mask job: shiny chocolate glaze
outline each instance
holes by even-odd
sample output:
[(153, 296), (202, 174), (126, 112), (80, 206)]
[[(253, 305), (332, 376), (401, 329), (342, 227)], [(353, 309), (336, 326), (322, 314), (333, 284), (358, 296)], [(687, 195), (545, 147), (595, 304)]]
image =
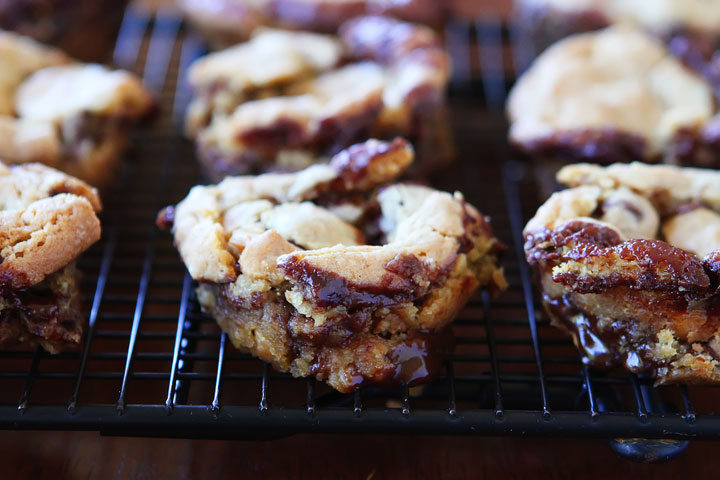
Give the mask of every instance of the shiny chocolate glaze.
[[(627, 286), (634, 289), (643, 290), (650, 289), (654, 290), (683, 291), (687, 294), (691, 293), (704, 294), (709, 286), (709, 279), (697, 257), (660, 240), (631, 239), (613, 247), (599, 248), (591, 244), (578, 245), (563, 256), (565, 260), (591, 263), (600, 261), (608, 263), (611, 270), (610, 275), (582, 277), (574, 273), (565, 273), (553, 275), (554, 280), (572, 288), (579, 293), (598, 293), (617, 286)], [(637, 266), (637, 270), (624, 267), (612, 267), (615, 262)]]
[[(365, 385), (373, 385), (385, 387), (390, 387), (403, 385), (414, 386), (429, 382), (441, 372), (447, 358), (452, 352), (455, 342), (454, 337), (449, 328), (438, 331), (419, 331), (409, 332), (404, 340), (389, 352), (387, 365), (374, 371), (372, 375), (363, 375), (358, 372), (352, 377), (354, 381), (349, 386), (348, 391), (354, 390)], [(323, 351), (321, 351), (318, 362), (313, 365), (313, 374), (328, 377), (331, 367), (324, 357)]]
[(35, 345), (40, 344), (52, 352), (76, 350), (82, 338), (82, 316), (79, 311), (74, 267), (66, 267), (66, 269), (55, 274), (39, 284), (26, 289), (3, 291), (0, 301), (0, 348), (6, 348), (18, 345)]
[(648, 158), (646, 142), (641, 136), (612, 128), (604, 128), (602, 129), (581, 129), (556, 132), (549, 136), (521, 143), (513, 141), (513, 146), (521, 152), (531, 156), (544, 157), (550, 157), (567, 163), (584, 162), (589, 162), (607, 165), (614, 163), (625, 163), (638, 160), (649, 162), (655, 162), (660, 158)]
[(404, 150), (411, 150), (412, 148), (408, 142), (401, 138), (396, 138), (390, 142), (362, 143), (353, 145), (334, 155), (331, 161), (331, 166), (339, 173), (336, 188), (345, 191), (362, 190), (374, 170), (375, 164), (384, 165), (383, 157), (395, 155)]
[(552, 298), (543, 294), (543, 304), (554, 325), (566, 330), (573, 338), (575, 344), (580, 351), (584, 363), (595, 368), (606, 369), (623, 366), (636, 373), (647, 372), (655, 372), (661, 365), (650, 353), (650, 345), (656, 341), (644, 332), (637, 331), (632, 322), (609, 322), (601, 328), (597, 317), (582, 311), (573, 304), (569, 297), (565, 295), (559, 298)]
[(379, 284), (357, 285), (334, 273), (315, 268), (303, 261), (299, 261), (292, 255), (284, 262), (278, 265), (287, 277), (297, 282), (305, 290), (305, 297), (311, 300), (318, 308), (329, 309), (343, 306), (350, 312), (366, 308), (376, 308), (410, 302), (425, 295), (432, 286), (444, 280), (449, 273), (450, 266), (437, 270), (432, 270), (413, 254), (400, 254), (383, 267), (388, 271)]
[(708, 276), (710, 283), (709, 290), (720, 299), (720, 249), (715, 251), (711, 252), (703, 259), (703, 267)]
[[(718, 292), (720, 265), (720, 250), (710, 253), (702, 261), (696, 256), (662, 241), (634, 239), (622, 241), (614, 229), (599, 224), (578, 220), (568, 222), (553, 230), (548, 229), (526, 235), (525, 251), (535, 277), (545, 282), (555, 282), (564, 288), (543, 291), (544, 307), (553, 324), (571, 334), (586, 364), (604, 369), (622, 366), (636, 373), (644, 372), (652, 374), (661, 383), (674, 381), (678, 378), (688, 381), (713, 381), (712, 374), (687, 373), (687, 363), (672, 364), (688, 353), (695, 357), (691, 361), (713, 370), (706, 358), (717, 359), (717, 354), (709, 344), (718, 327), (720, 316), (720, 296)], [(659, 332), (667, 328), (673, 335), (672, 354), (668, 355), (669, 346), (658, 350)], [(587, 305), (612, 305), (622, 318), (615, 318), (603, 309)], [(594, 315), (586, 309), (593, 308)]]
[(655, 377), (660, 384), (672, 379), (674, 372), (673, 362), (688, 353), (708, 356), (714, 360), (720, 360), (716, 351), (705, 342), (689, 342), (674, 336), (676, 355), (660, 359), (654, 350), (658, 342), (657, 331), (655, 326), (632, 320), (619, 321), (608, 318), (599, 318), (578, 308), (567, 295), (555, 299), (543, 294), (543, 304), (553, 324), (569, 333), (580, 352), (583, 362), (587, 365), (603, 370), (619, 367), (623, 367), (635, 373), (647, 373)]
[(380, 111), (382, 105), (378, 102), (353, 115), (330, 117), (320, 120), (320, 126), (316, 132), (309, 132), (306, 126), (291, 119), (281, 119), (270, 125), (249, 129), (238, 135), (243, 145), (231, 152), (222, 151), (211, 143), (197, 142), (197, 153), (209, 177), (214, 180), (220, 180), (227, 176), (289, 171), (305, 168), (308, 165), (301, 165), (296, 168), (282, 166), (277, 161), (277, 155), (283, 150), (296, 150), (310, 154), (315, 162), (324, 162), (329, 157), (353, 144), (368, 139)]
[[(395, 386), (404, 384), (415, 385), (429, 381), (441, 371), (445, 358), (453, 350), (454, 340), (449, 328), (436, 331), (416, 330), (394, 332), (377, 330), (381, 320), (369, 308), (349, 316), (339, 317), (316, 327), (313, 320), (298, 314), (285, 302), (282, 292), (274, 291), (253, 294), (248, 297), (233, 296), (228, 286), (204, 284), (199, 289), (210, 289), (215, 300), (210, 311), (230, 337), (235, 345), (249, 350), (283, 371), (289, 371), (295, 376), (314, 376), (321, 380), (328, 380), (333, 387), (342, 392), (350, 392), (363, 385)], [(257, 337), (269, 342), (274, 352), (268, 356), (267, 344), (258, 349)], [(377, 348), (386, 353), (380, 356), (374, 354)]]
[(410, 335), (404, 342), (393, 350), (392, 357), (396, 367), (391, 380), (393, 384), (406, 384), (410, 386), (424, 383), (437, 376), (448, 354), (452, 351), (454, 344), (454, 337), (448, 328), (439, 332), (421, 332)]
[(699, 127), (692, 127), (681, 128), (676, 131), (668, 146), (667, 155), (681, 165), (711, 168), (716, 168), (720, 167), (720, 120), (713, 118), (705, 124)]
[(526, 259), (531, 266), (543, 266), (550, 262), (562, 259), (562, 248), (577, 245), (585, 245), (589, 250), (614, 246), (621, 243), (621, 238), (616, 230), (594, 223), (577, 220), (567, 222), (555, 229), (547, 229), (537, 232), (531, 232), (526, 236), (524, 248), (526, 253)]
[(577, 220), (568, 222), (553, 230), (546, 230), (528, 235), (525, 244), (526, 258), (532, 266), (542, 269), (550, 268), (559, 262), (569, 262), (583, 263), (590, 267), (597, 266), (600, 270), (583, 275), (574, 270), (553, 273), (553, 280), (570, 288), (576, 293), (599, 293), (618, 286), (624, 286), (638, 290), (673, 291), (682, 296), (702, 297), (707, 295), (710, 287), (710, 279), (701, 261), (694, 255), (660, 240), (633, 239), (622, 242), (616, 230), (599, 224)]

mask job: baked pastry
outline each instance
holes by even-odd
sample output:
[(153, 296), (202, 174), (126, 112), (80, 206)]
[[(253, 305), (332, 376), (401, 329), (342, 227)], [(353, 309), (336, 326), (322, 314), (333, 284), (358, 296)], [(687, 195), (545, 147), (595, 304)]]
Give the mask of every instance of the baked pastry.
[(160, 226), (172, 226), (175, 242), (192, 278), (201, 283), (196, 293), (204, 310), (212, 314), (234, 345), (297, 377), (313, 376), (346, 393), (363, 384), (419, 383), (433, 377), (441, 367), (440, 357), (449, 347), (448, 324), (479, 286), (494, 292), (506, 287), (502, 271), (496, 264), (502, 245), (495, 239), (487, 219), (466, 202), (460, 193), (448, 194), (419, 185), (389, 184), (412, 161), (413, 153), (408, 143), (398, 138), (390, 143), (370, 140), (339, 152), (329, 164), (315, 165), (300, 172), (227, 178), (218, 185), (194, 187), (183, 201), (162, 211), (158, 219)]
[(449, 158), (451, 149), (444, 107), (444, 95), (449, 73), (449, 61), (437, 35), (428, 28), (378, 16), (367, 16), (354, 19), (344, 24), (338, 37), (310, 33), (262, 29), (256, 32), (250, 41), (200, 59), (189, 69), (189, 81), (197, 93), (187, 112), (186, 131), (190, 137), (197, 137), (198, 155), (211, 178), (219, 179), (225, 176), (270, 171), (296, 171), (319, 161), (327, 162), (330, 156), (353, 143), (372, 137), (389, 139), (399, 135), (408, 137), (419, 150), (422, 164), (438, 164)]
[(658, 0), (650, 2), (643, 0), (522, 0), (516, 2), (516, 24), (526, 32), (538, 51), (542, 50), (556, 41), (568, 35), (600, 29), (610, 25), (625, 23), (636, 26), (655, 36), (666, 44), (670, 52), (706, 78), (717, 90), (720, 86), (720, 59), (714, 54), (720, 48), (720, 3), (706, 0)]
[(661, 42), (640, 30), (625, 26), (614, 26), (601, 31), (576, 35), (562, 40), (542, 54), (518, 81), (510, 93), (506, 111), (511, 123), (509, 136), (512, 143), (521, 151), (534, 157), (607, 163), (641, 160), (652, 162), (660, 161), (708, 166), (718, 165), (718, 133), (715, 102), (710, 84), (685, 67), (669, 53)]
[(97, 192), (86, 183), (40, 164), (10, 166), (0, 163), (0, 296), (0, 349), (16, 345), (40, 345), (49, 352), (54, 353), (75, 349), (82, 340), (83, 318), (79, 310), (78, 276), (74, 264), (75, 259), (100, 238), (100, 223), (95, 213), (102, 209)]
[(603, 28), (616, 23), (631, 23), (657, 35), (668, 38), (674, 34), (685, 32), (692, 33), (704, 33), (716, 36), (720, 31), (720, 6), (717, 2), (704, 0), (658, 0), (651, 2), (640, 0), (520, 0), (515, 3), (516, 11), (523, 26), (544, 37), (546, 45), (568, 35)]
[(338, 65), (343, 55), (343, 47), (339, 40), (331, 36), (309, 33), (262, 29), (250, 41), (204, 57), (196, 61), (188, 71), (189, 81), (194, 90), (195, 96), (188, 109), (185, 132), (192, 138), (211, 122), (213, 115), (228, 116), (243, 102), (276, 96), (295, 82), (307, 80)]
[(545, 309), (553, 324), (569, 332), (587, 364), (598, 367), (623, 366), (633, 372), (645, 372), (655, 376), (657, 384), (682, 382), (693, 383), (720, 383), (720, 318), (717, 311), (720, 280), (720, 172), (709, 170), (660, 165), (654, 166), (635, 162), (604, 167), (587, 164), (569, 165), (559, 172), (557, 180), (571, 188), (552, 195), (525, 227), (525, 253), (541, 287)]
[(3, 63), (3, 70), (0, 74), (0, 158), (9, 163), (40, 162), (58, 168), (98, 186), (103, 186), (112, 178), (115, 166), (125, 146), (130, 126), (149, 112), (153, 104), (152, 96), (145, 90), (137, 77), (125, 71), (112, 71), (101, 65), (78, 63), (58, 51), (12, 33), (0, 32), (0, 59)]
[(58, 46), (75, 57), (87, 61), (104, 61), (112, 47), (128, 0), (105, 0), (101, 2), (94, 0), (74, 0), (70, 2), (62, 0), (7, 0), (0, 3), (0, 29), (10, 30), (32, 37), (41, 42)]
[(335, 33), (344, 22), (352, 18), (368, 14), (391, 16), (403, 20), (439, 27), (446, 19), (448, 12), (446, 3), (440, 0), (209, 0), (178, 0), (178, 4), (185, 15), (209, 40), (215, 46), (226, 46), (247, 40), (252, 32), (258, 27), (263, 26), (287, 29), (306, 30), (323, 33)]

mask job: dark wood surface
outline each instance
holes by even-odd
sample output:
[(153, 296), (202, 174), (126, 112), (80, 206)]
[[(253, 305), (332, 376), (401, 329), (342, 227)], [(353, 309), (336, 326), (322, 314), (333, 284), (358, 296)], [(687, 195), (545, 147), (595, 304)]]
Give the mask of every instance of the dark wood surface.
[(0, 436), (0, 478), (5, 479), (200, 479), (249, 478), (272, 479), (506, 479), (596, 479), (611, 480), (620, 478), (669, 479), (718, 478), (720, 471), (716, 444), (698, 442), (691, 445), (683, 457), (666, 464), (654, 465), (635, 464), (617, 457), (601, 440), (445, 437), (303, 435), (270, 442), (244, 442), (122, 438), (102, 437), (94, 433), (76, 432), (3, 432)]

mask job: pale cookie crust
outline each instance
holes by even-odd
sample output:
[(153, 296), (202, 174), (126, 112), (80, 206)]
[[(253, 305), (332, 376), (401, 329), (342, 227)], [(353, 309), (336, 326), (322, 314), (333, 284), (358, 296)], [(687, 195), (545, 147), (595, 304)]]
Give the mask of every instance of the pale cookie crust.
[(102, 206), (95, 190), (83, 182), (52, 169), (38, 164), (29, 164), (9, 167), (0, 163), (0, 258), (0, 289), (16, 289), (25, 288), (38, 284), (51, 274), (65, 267), (100, 238), (100, 223), (96, 215)]
[(15, 95), (15, 106), (17, 114), (23, 119), (39, 121), (59, 122), (76, 115), (87, 114), (111, 116), (121, 119), (133, 120), (142, 116), (151, 108), (153, 101), (149, 93), (145, 90), (137, 76), (122, 70), (112, 71), (101, 65), (95, 64), (75, 64), (45, 68), (35, 72), (19, 86)]
[(706, 204), (715, 210), (720, 211), (720, 173), (715, 170), (661, 165), (649, 165), (638, 162), (627, 164), (616, 164), (604, 168), (596, 165), (584, 164), (568, 165), (558, 172), (558, 181), (571, 187), (583, 185), (596, 185), (608, 190), (625, 187), (653, 201), (662, 215), (666, 215), (682, 204), (693, 203)]

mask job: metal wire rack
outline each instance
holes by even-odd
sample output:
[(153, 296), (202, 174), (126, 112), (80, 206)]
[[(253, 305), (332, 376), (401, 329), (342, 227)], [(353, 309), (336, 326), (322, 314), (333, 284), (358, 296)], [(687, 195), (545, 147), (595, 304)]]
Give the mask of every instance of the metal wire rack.
[(131, 8), (126, 13), (114, 53), (114, 63), (141, 73), (146, 84), (158, 93), (163, 113), (137, 136), (116, 189), (105, 192), (104, 238), (80, 260), (89, 324), (82, 352), (50, 356), (43, 351), (0, 351), (0, 428), (93, 430), (116, 435), (259, 439), (305, 432), (391, 432), (449, 434), (578, 436), (611, 438), (716, 439), (720, 434), (720, 416), (714, 412), (715, 388), (652, 387), (650, 380), (622, 373), (600, 374), (584, 368), (570, 340), (550, 326), (538, 305), (522, 251), (521, 227), (539, 205), (535, 167), (513, 158), (504, 140), (507, 128), (501, 111), (508, 85), (533, 56), (531, 45), (495, 17), (485, 16), (475, 24), (453, 23), (446, 27), (446, 40), (455, 64), (449, 100), (459, 161), (432, 181), (438, 188), (463, 191), (471, 202), (492, 218), (496, 233), (510, 248), (503, 262), (511, 288), (496, 300), (478, 294), (453, 323), (458, 345), (440, 378), (423, 387), (391, 389), (364, 388), (351, 395), (342, 395), (315, 381), (294, 379), (233, 348), (211, 318), (201, 312), (194, 297), (194, 287), (168, 235), (154, 227), (155, 213), (163, 206), (179, 201), (200, 178), (191, 145), (182, 138), (179, 126), (189, 93), (182, 74), (190, 62), (204, 52), (204, 46), (172, 13), (161, 11), (151, 18)]

